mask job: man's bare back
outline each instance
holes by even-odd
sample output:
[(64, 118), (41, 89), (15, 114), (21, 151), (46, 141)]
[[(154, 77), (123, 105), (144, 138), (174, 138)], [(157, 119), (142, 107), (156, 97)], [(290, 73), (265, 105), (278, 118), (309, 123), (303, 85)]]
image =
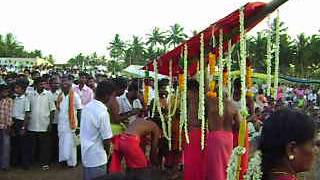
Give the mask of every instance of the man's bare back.
[(220, 117), (219, 115), (218, 98), (216, 97), (214, 98), (208, 98), (207, 103), (208, 119), (209, 131), (232, 131), (234, 127), (235, 128), (238, 128), (240, 121), (240, 114), (236, 107), (235, 106), (230, 100), (226, 99), (224, 101), (224, 113), (223, 117)]
[(138, 118), (135, 120), (130, 124), (125, 132), (129, 134), (132, 134), (140, 136), (145, 136), (150, 134), (159, 135), (160, 137), (161, 131), (157, 125), (157, 124), (152, 121), (143, 119), (144, 118)]

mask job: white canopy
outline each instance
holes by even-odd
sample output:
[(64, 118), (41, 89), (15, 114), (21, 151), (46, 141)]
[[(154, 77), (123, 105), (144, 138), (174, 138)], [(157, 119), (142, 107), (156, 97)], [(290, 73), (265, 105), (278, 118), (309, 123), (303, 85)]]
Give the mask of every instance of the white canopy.
[[(129, 66), (123, 70), (122, 69), (122, 73), (128, 76), (130, 76), (136, 78), (144, 78), (145, 76), (145, 70), (142, 70), (143, 66), (135, 65), (131, 65)], [(159, 74), (158, 73), (158, 78), (161, 79), (168, 79), (169, 77), (165, 75)], [(155, 74), (153, 71), (149, 71), (149, 77), (154, 78)]]

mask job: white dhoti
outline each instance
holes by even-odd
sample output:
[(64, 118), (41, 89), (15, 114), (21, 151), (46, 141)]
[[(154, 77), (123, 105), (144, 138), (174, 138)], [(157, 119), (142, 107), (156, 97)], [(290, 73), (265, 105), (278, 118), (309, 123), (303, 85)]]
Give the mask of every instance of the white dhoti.
[(72, 167), (76, 166), (77, 162), (77, 148), (74, 136), (76, 135), (72, 132), (62, 132), (64, 133), (59, 133), (59, 162), (61, 162), (66, 161), (68, 166), (72, 166)]

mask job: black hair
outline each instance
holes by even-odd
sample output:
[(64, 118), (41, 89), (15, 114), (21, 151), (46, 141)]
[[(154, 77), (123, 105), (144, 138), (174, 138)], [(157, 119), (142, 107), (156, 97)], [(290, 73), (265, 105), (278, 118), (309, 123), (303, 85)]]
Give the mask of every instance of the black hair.
[(18, 79), (15, 84), (15, 86), (18, 86), (25, 90), (28, 86), (29, 84), (29, 83), (28, 79)]
[(132, 81), (128, 87), (128, 91), (139, 91), (139, 82), (137, 81)]
[(264, 94), (263, 89), (261, 87), (258, 91), (258, 94)]
[(121, 89), (126, 89), (128, 85), (128, 83), (126, 79), (122, 77), (116, 77), (118, 78), (114, 78), (113, 81), (116, 87), (116, 88)]
[(287, 144), (293, 141), (299, 145), (307, 142), (315, 137), (315, 125), (313, 120), (308, 116), (302, 112), (285, 109), (281, 109), (273, 113), (268, 119), (264, 121), (264, 125), (262, 131), (259, 148), (262, 154), (262, 164), (263, 180), (266, 180), (270, 178), (270, 171), (275, 167), (281, 165), (283, 159), (286, 155), (286, 148)]
[(188, 91), (189, 90), (198, 91), (199, 89), (199, 84), (196, 80), (192, 79), (190, 79), (189, 81), (188, 79), (187, 86)]
[(85, 72), (80, 72), (79, 74), (79, 78), (83, 76), (87, 77), (89, 75)]
[(110, 95), (114, 92), (115, 88), (115, 87), (113, 82), (109, 80), (110, 81), (102, 81), (98, 83), (95, 93), (96, 98), (99, 99), (104, 99), (106, 95)]
[(233, 86), (234, 84), (234, 89), (240, 89), (241, 87), (241, 79), (240, 78), (236, 78), (234, 81), (234, 82)]

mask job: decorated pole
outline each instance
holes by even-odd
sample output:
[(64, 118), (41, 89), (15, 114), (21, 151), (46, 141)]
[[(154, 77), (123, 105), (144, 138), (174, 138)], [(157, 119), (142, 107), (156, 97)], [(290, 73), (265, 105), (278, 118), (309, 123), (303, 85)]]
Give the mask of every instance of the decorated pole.
[(205, 146), (205, 106), (205, 88), (204, 66), (204, 35), (205, 34), (201, 33), (200, 38), (200, 64), (199, 62), (200, 67), (199, 87), (199, 93), (198, 118), (201, 122), (201, 149), (203, 150)]
[(268, 26), (269, 26), (267, 38), (267, 54), (266, 58), (267, 70), (267, 91), (266, 93), (269, 98), (271, 94), (271, 76), (272, 78), (271, 71), (271, 65), (272, 67), (271, 62), (272, 55), (271, 48), (272, 43), (271, 40), (271, 33), (272, 35), (270, 24), (270, 16), (268, 19)]
[(280, 26), (279, 11), (277, 11), (276, 23), (275, 32), (276, 30), (275, 47), (275, 64), (274, 81), (274, 99), (277, 100), (278, 85), (279, 81), (278, 76), (279, 78), (279, 63), (280, 47)]

